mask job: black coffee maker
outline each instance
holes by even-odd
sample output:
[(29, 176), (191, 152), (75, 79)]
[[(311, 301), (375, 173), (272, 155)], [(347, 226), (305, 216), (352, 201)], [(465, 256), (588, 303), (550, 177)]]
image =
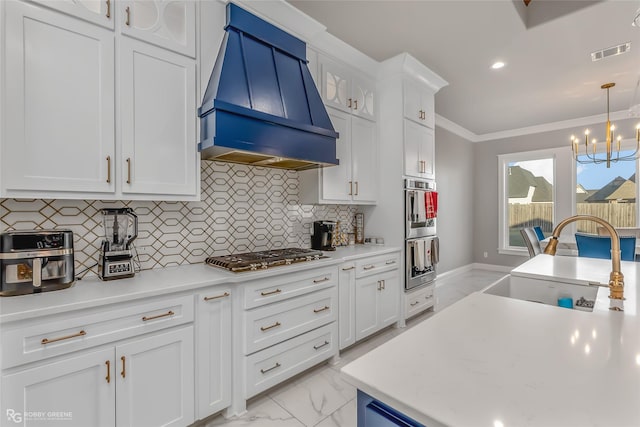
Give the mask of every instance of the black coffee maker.
[(334, 221), (320, 220), (322, 221), (314, 221), (311, 230), (311, 248), (313, 249), (327, 251), (333, 251), (336, 249), (333, 243), (333, 237), (336, 230), (336, 222)]

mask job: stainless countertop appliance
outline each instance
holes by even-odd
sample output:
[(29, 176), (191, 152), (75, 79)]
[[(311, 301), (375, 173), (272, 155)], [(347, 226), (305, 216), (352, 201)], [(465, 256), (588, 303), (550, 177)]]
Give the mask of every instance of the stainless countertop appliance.
[(103, 280), (110, 280), (129, 277), (133, 277), (135, 273), (135, 268), (133, 258), (132, 243), (138, 235), (138, 219), (131, 208), (119, 208), (117, 209), (102, 209), (103, 223), (105, 234), (105, 239), (102, 243), (98, 265), (98, 275)]
[(286, 248), (281, 249), (235, 254), (213, 257), (208, 257), (205, 261), (207, 265), (223, 268), (234, 272), (253, 271), (283, 265), (289, 265), (294, 263), (317, 260), (324, 257), (321, 251), (317, 250), (298, 248)]
[(0, 271), (1, 277), (0, 296), (9, 296), (22, 295), (57, 290), (67, 288), (73, 284), (75, 275), (74, 266), (73, 234), (71, 230), (64, 230), (44, 230), (10, 231), (0, 234)]

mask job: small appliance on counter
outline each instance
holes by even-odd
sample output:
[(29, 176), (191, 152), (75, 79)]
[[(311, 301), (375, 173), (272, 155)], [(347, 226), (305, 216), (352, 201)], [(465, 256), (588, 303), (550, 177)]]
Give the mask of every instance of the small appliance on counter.
[(73, 234), (71, 230), (43, 230), (11, 231), (0, 233), (0, 271), (1, 277), (0, 296), (13, 296), (44, 292), (68, 288), (73, 284), (75, 275), (74, 266)]
[(311, 248), (313, 249), (325, 251), (332, 251), (336, 250), (334, 242), (334, 234), (337, 230), (337, 223), (334, 221), (320, 220), (322, 221), (314, 221), (311, 230)]
[(138, 235), (138, 219), (131, 208), (119, 208), (117, 209), (102, 209), (103, 223), (105, 234), (105, 239), (102, 243), (98, 265), (98, 276), (103, 280), (110, 280), (122, 278), (133, 277), (135, 273), (134, 262), (133, 258), (132, 243)]

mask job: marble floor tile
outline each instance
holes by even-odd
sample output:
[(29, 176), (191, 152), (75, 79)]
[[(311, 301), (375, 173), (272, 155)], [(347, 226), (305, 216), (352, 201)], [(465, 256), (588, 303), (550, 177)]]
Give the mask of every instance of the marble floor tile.
[(342, 379), (340, 373), (333, 369), (326, 367), (326, 368), (309, 377), (298, 382), (293, 385), (269, 395), (277, 403), (299, 420), (306, 426), (313, 426), (337, 410), (350, 400), (356, 398), (356, 388)]
[(357, 400), (355, 397), (316, 425), (316, 427), (357, 427)]
[(269, 397), (263, 397), (256, 401), (249, 404), (247, 413), (243, 416), (226, 419), (220, 415), (215, 418), (204, 425), (204, 427), (213, 427), (217, 426), (234, 427), (248, 426), (255, 427), (305, 427), (303, 424)]

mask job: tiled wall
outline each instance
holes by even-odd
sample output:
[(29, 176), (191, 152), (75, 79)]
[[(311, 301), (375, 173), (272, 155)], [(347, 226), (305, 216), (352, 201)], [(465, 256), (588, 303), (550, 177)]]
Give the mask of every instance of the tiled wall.
[(336, 205), (324, 206), (298, 204), (298, 173), (291, 171), (206, 161), (202, 161), (202, 198), (200, 202), (105, 201), (83, 200), (32, 200), (0, 199), (0, 230), (47, 228), (70, 228), (74, 233), (74, 246), (77, 272), (97, 262), (100, 244), (103, 238), (102, 216), (100, 210), (106, 207), (132, 207), (139, 219), (139, 236), (134, 242), (138, 251), (141, 269), (149, 269), (174, 265), (203, 262), (207, 256), (296, 246), (310, 247), (310, 223), (317, 219), (335, 219), (352, 226), (356, 207)]

